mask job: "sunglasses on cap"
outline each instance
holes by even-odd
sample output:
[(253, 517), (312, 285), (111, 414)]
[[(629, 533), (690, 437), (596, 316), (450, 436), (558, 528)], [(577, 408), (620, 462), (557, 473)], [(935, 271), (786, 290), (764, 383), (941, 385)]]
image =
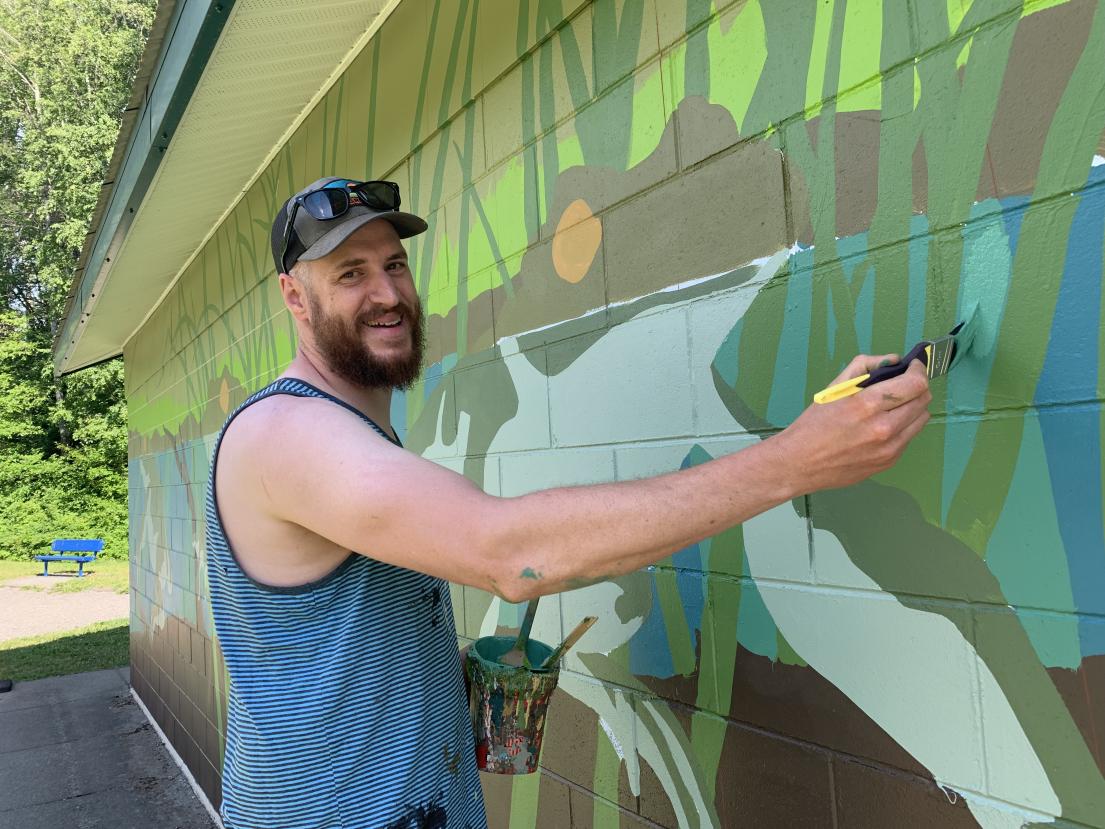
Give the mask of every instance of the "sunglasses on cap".
[(286, 257), (291, 244), (295, 218), (301, 207), (315, 220), (326, 221), (341, 218), (354, 206), (362, 206), (374, 211), (397, 211), (401, 203), (399, 186), (395, 182), (380, 180), (361, 182), (349, 180), (335, 180), (318, 189), (296, 197), (290, 208), (283, 236), (281, 255), (281, 265), (286, 273)]

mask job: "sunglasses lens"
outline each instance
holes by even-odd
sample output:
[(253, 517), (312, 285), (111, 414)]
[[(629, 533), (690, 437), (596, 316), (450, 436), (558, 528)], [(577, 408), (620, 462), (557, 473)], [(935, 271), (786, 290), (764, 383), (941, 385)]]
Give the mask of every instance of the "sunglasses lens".
[(397, 210), (400, 205), (400, 198), (398, 186), (392, 182), (384, 181), (370, 181), (360, 185), (355, 189), (369, 208), (377, 210)]
[(348, 198), (347, 191), (343, 188), (327, 188), (310, 193), (303, 198), (303, 205), (310, 215), (318, 220), (325, 220), (332, 219), (343, 214), (348, 209)]

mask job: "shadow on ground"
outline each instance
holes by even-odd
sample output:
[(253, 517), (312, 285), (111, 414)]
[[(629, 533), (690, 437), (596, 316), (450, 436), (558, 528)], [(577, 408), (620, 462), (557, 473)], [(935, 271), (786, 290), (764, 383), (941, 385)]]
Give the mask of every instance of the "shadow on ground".
[(129, 663), (129, 628), (126, 620), (103, 622), (74, 634), (35, 638), (24, 645), (25, 640), (15, 640), (9, 643), (0, 643), (0, 679), (25, 681), (125, 666)]

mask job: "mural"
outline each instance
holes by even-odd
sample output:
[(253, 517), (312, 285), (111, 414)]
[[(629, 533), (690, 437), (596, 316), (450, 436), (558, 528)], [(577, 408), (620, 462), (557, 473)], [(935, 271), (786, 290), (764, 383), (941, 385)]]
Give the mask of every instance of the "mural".
[[(923, 336), (941, 335), (977, 303), (983, 332), (970, 358), (934, 388), (933, 420), (896, 468), (864, 484), (791, 502), (638, 573), (543, 600), (533, 635), (552, 643), (586, 613), (601, 619), (567, 661), (539, 776), (484, 779), (495, 826), (641, 825), (640, 818), (667, 826), (1105, 826), (1105, 407), (1105, 296), (1105, 5), (1091, 0), (938, 0), (934, 2), (646, 0), (439, 1), (401, 4), (202, 250), (125, 353), (130, 412), (134, 683), (207, 791), (217, 800), (225, 680), (205, 600), (201, 506), (212, 442), (228, 410), (281, 371), (294, 353), (294, 329), (280, 302), (267, 249), (268, 224), (285, 197), (320, 175), (393, 176), (432, 229), (409, 245), (429, 323), (430, 367), (394, 408), (406, 445), (505, 497), (551, 486), (641, 477), (701, 463), (783, 429), (855, 352), (903, 351)], [(453, 587), (462, 638), (517, 628), (521, 609), (469, 588)]]

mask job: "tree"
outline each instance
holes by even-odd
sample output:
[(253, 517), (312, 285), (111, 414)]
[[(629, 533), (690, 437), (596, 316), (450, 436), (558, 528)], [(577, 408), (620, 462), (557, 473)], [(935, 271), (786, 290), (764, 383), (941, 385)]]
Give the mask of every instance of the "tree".
[(51, 348), (74, 269), (119, 128), (120, 117), (153, 15), (155, 0), (0, 0), (0, 331), (0, 513), (6, 518), (0, 529), (0, 557), (29, 555), (63, 534), (104, 536), (106, 555), (126, 555), (126, 421), (121, 362), (117, 360), (57, 380), (52, 373)]

